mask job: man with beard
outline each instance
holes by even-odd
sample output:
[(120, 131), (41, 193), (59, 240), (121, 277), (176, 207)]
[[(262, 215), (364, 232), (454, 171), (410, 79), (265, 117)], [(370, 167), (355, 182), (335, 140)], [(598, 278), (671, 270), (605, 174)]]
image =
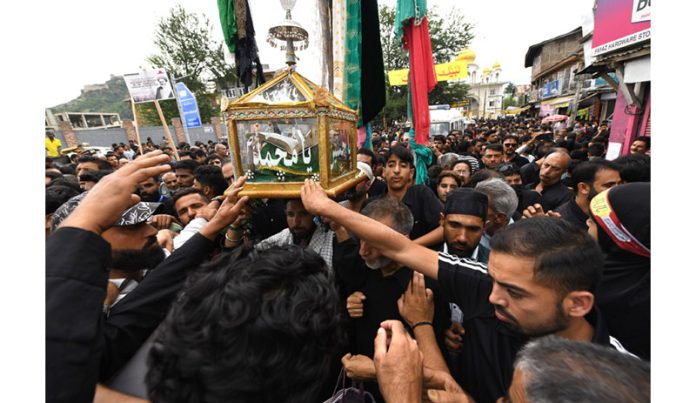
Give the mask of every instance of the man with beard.
[(162, 203), (166, 198), (165, 196), (160, 194), (160, 178), (156, 177), (151, 177), (142, 182), (138, 183), (138, 190), (142, 201), (147, 202), (158, 203)]
[[(402, 319), (397, 301), (409, 288), (409, 283), (414, 279), (414, 271), (382, 255), (380, 249), (362, 240), (358, 242), (346, 234), (344, 228), (337, 228), (337, 240), (334, 265), (338, 282), (342, 289), (351, 294), (346, 301), (349, 314), (352, 319), (349, 324), (354, 335), (349, 351), (342, 359), (348, 377), (358, 380), (374, 380), (376, 375), (371, 358), (374, 354), (374, 334), (382, 321), (390, 319)], [(369, 204), (362, 210), (361, 215), (371, 218), (404, 236), (410, 232), (413, 225), (413, 218), (407, 206), (396, 199), (387, 197), (379, 199)], [(437, 351), (436, 340), (442, 340), (443, 331), (449, 325), (447, 302), (441, 298), (434, 281), (424, 280), (420, 274), (415, 273), (431, 289), (435, 306), (434, 318), (430, 318), (427, 326), (416, 326), (414, 332), (427, 332), (433, 349), (427, 355), (424, 351), (425, 364), (433, 367), (446, 368), (446, 364)], [(378, 402), (382, 402), (378, 387), (374, 382), (368, 381), (365, 386)]]
[(194, 172), (198, 165), (195, 161), (189, 160), (180, 160), (175, 163), (173, 168), (176, 175), (178, 188), (192, 187), (194, 183)]
[(520, 221), (497, 233), (492, 242), (487, 273), (477, 262), (424, 248), (388, 227), (370, 218), (336, 206), (319, 186), (306, 180), (301, 192), (303, 202), (310, 212), (324, 216), (341, 225), (378, 250), (384, 256), (436, 280), (446, 300), (452, 301), (462, 308), (465, 332), (462, 342), (462, 358), (465, 362), (456, 381), (478, 401), (494, 401), (505, 393), (512, 380), (514, 358), (518, 350), (530, 339), (550, 334), (569, 339), (609, 345), (622, 350), (622, 346), (608, 334), (606, 326), (594, 305), (594, 291), (600, 280), (603, 267), (603, 257), (596, 242), (585, 232), (560, 219), (552, 217), (537, 217)]
[(161, 203), (152, 219), (152, 223), (158, 230), (169, 229), (171, 224), (176, 220), (176, 213), (173, 200), (165, 195), (161, 194), (160, 177), (152, 177), (139, 183), (138, 186), (138, 192), (143, 202), (157, 203)]
[(502, 142), (504, 149), (504, 156), (503, 158), (504, 162), (513, 163), (519, 168), (529, 163), (529, 160), (519, 155), (516, 151), (518, 147), (518, 140), (516, 136), (512, 135), (508, 135), (503, 138)]
[[(212, 240), (215, 235), (235, 220), (247, 199), (235, 200), (242, 183), (227, 197), (216, 216), (195, 238), (162, 262), (162, 251), (153, 240), (155, 229), (145, 223), (153, 207), (142, 203), (132, 204), (138, 197), (133, 195), (138, 183), (149, 177), (162, 174), (171, 168), (161, 164), (169, 159), (159, 151), (155, 151), (138, 159), (131, 164), (106, 177), (78, 203), (68, 203), (61, 214), (57, 211), (54, 222), (58, 227), (46, 241), (46, 338), (46, 401), (93, 401), (96, 383), (108, 379), (125, 364), (162, 320), (190, 271), (199, 265), (215, 245)], [(109, 273), (108, 267), (130, 272), (151, 268), (138, 286), (126, 296), (105, 315), (100, 312), (106, 291)]]
[[(580, 163), (573, 169), (571, 178), (575, 197), (557, 208), (555, 212), (560, 214), (561, 218), (567, 221), (585, 231), (588, 229), (587, 222), (590, 212), (590, 202), (596, 195), (621, 183), (621, 178), (618, 166), (611, 161), (601, 160)], [(526, 209), (525, 216), (544, 213), (540, 205), (535, 205)]]
[[(258, 243), (255, 248), (259, 250), (265, 250), (277, 246), (281, 246), (293, 244), (303, 248), (311, 250), (319, 254), (326, 262), (329, 272), (332, 272), (333, 242), (334, 232), (325, 225), (318, 225), (314, 220), (314, 216), (305, 209), (300, 199), (289, 199), (286, 203), (285, 213), (288, 227), (280, 232), (265, 239)], [(241, 238), (240, 231), (236, 231), (238, 236)], [(234, 240), (234, 238), (228, 238), (228, 242)]]
[[(164, 258), (165, 254), (156, 239), (157, 229), (146, 223), (160, 204), (158, 203), (140, 202), (123, 213), (121, 219), (113, 226), (102, 233), (102, 237), (111, 245), (112, 255), (109, 271), (109, 279), (118, 289), (118, 297), (110, 304), (103, 305), (105, 313), (136, 287), (143, 277), (143, 270), (155, 268)], [(59, 226), (64, 219), (70, 215), (86, 196), (88, 191), (72, 198), (65, 203), (53, 214), (53, 232)]]
[(446, 200), (440, 222), (443, 228), (445, 241), (441, 249), (444, 253), (448, 253), (459, 257), (468, 258), (486, 264), (488, 260), (490, 250), (479, 243), (482, 237), (488, 209), (488, 199), (485, 193), (469, 188), (456, 188), (449, 193)]
[[(445, 242), (439, 250), (461, 258), (468, 258), (483, 264), (479, 268), (486, 271), (490, 250), (486, 247), (480, 244), (488, 212), (488, 197), (485, 193), (469, 188), (460, 188), (452, 191), (448, 196), (441, 220), (441, 224), (443, 228)], [(452, 325), (446, 332), (445, 344), (451, 353), (448, 359), (452, 361), (449, 365), (455, 369), (458, 365), (456, 356), (461, 349), (459, 345), (464, 330), (461, 324), (463, 318), (461, 309), (455, 303), (450, 303)]]
[(486, 146), (482, 160), (486, 168), (491, 169), (496, 169), (503, 161), (503, 145), (496, 143), (486, 145)]

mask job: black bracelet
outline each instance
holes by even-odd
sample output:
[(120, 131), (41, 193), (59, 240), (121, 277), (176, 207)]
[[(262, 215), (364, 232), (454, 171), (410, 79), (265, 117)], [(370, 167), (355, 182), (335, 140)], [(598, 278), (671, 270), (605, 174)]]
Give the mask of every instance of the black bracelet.
[(412, 330), (415, 330), (416, 327), (423, 325), (428, 325), (432, 327), (433, 326), (432, 322), (422, 321), (423, 322), (418, 322), (412, 326), (411, 327)]

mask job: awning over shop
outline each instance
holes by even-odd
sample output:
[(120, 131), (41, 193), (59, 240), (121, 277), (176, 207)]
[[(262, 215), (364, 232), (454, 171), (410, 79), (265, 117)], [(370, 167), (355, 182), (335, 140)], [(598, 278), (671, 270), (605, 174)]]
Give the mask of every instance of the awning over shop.
[(513, 108), (507, 109), (503, 112), (506, 114), (511, 114), (513, 115), (518, 114), (527, 110), (531, 108), (530, 104), (526, 106), (518, 108)]
[(580, 70), (575, 73), (576, 75), (589, 74), (598, 75), (606, 72), (613, 71), (613, 69), (610, 69), (607, 65), (601, 64), (592, 64), (588, 66), (587, 66), (581, 70)]
[(597, 92), (595, 92), (581, 99), (578, 103), (578, 108), (582, 108), (587, 107), (591, 105), (595, 102), (596, 102), (600, 94)]
[(545, 100), (541, 101), (541, 105), (547, 105), (551, 106), (555, 108), (559, 108), (568, 107), (569, 103), (573, 100), (574, 96), (567, 96), (563, 97), (559, 97), (547, 100)]

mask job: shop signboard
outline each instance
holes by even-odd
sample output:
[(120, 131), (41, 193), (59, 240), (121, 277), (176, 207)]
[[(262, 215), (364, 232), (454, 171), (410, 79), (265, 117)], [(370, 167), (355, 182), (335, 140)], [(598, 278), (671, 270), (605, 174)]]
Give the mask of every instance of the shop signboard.
[(596, 56), (649, 40), (651, 35), (651, 0), (596, 0), (595, 20), (592, 42), (592, 56)]
[(548, 83), (544, 84), (542, 94), (542, 98), (546, 98), (556, 96), (558, 95), (559, 84), (559, 80), (555, 80)]

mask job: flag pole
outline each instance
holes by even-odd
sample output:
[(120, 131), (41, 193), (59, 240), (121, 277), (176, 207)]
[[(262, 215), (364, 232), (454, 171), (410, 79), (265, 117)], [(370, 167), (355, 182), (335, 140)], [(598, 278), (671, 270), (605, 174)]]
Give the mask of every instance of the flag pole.
[(143, 153), (143, 149), (139, 133), (135, 104), (133, 99), (131, 95), (130, 99), (133, 116), (133, 120), (136, 133), (136, 139), (138, 146), (139, 152), (142, 157)]
[(177, 161), (180, 160), (178, 152), (171, 135), (169, 128), (163, 115), (163, 113), (159, 104), (158, 100), (154, 100), (155, 106), (158, 112), (160, 119), (165, 131), (165, 134), (169, 143), (170, 143), (173, 149), (174, 154)]

